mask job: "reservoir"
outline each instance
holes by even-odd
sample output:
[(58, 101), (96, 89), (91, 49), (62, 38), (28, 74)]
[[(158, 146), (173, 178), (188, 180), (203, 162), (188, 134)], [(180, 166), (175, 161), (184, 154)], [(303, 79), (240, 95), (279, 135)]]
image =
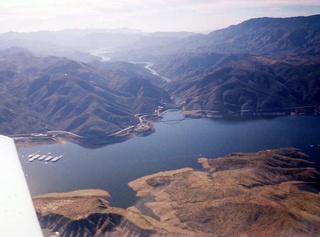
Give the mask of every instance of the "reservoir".
[[(253, 119), (235, 118), (231, 119), (186, 119), (177, 111), (167, 111), (161, 121), (155, 123), (156, 132), (148, 136), (132, 138), (124, 142), (98, 147), (84, 147), (73, 143), (61, 144), (41, 145), (29, 148), (19, 148), (20, 159), (27, 181), (32, 196), (54, 192), (63, 192), (81, 189), (101, 189), (109, 191), (112, 197), (108, 200), (112, 206), (127, 207), (138, 201), (135, 197), (135, 192), (128, 187), (127, 183), (143, 176), (158, 172), (187, 167), (191, 167), (195, 169), (202, 169), (196, 160), (200, 157), (213, 158), (226, 155), (233, 152), (254, 152), (265, 149), (273, 149), (285, 147), (296, 147), (310, 155), (310, 160), (317, 162), (318, 168), (320, 161), (320, 116), (289, 116)], [(25, 156), (38, 151), (42, 153), (62, 154), (63, 158), (54, 163), (37, 161), (29, 162)]]

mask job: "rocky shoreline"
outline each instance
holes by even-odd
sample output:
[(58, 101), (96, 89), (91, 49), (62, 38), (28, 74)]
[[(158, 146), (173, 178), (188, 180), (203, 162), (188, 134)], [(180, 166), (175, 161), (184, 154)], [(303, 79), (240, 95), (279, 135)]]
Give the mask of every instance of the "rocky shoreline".
[[(157, 218), (149, 216), (137, 207), (133, 206), (126, 209), (111, 207), (106, 199), (110, 196), (106, 191), (79, 191), (74, 193), (52, 194), (36, 197), (33, 200), (42, 227), (57, 231), (63, 236), (88, 236), (231, 236), (298, 236), (307, 237), (320, 236), (320, 193), (320, 174), (314, 167), (312, 162), (306, 160), (307, 156), (299, 150), (294, 148), (284, 148), (282, 149), (260, 151), (256, 153), (233, 153), (225, 157), (210, 159), (201, 157), (199, 161), (203, 167), (204, 171), (198, 171), (188, 168), (163, 172), (143, 177), (129, 183), (130, 187), (134, 189), (140, 199), (146, 198), (145, 206), (150, 209)], [(87, 208), (82, 208), (82, 203), (86, 203)]]

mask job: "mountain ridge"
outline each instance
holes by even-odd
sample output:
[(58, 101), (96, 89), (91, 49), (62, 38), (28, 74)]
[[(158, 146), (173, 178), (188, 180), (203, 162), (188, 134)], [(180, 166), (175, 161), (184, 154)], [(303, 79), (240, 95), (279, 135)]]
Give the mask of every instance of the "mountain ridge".
[[(197, 49), (199, 49), (209, 42), (210, 51), (220, 53), (238, 53), (263, 54), (296, 53), (297, 51), (315, 54), (319, 54), (320, 46), (319, 47), (320, 32), (318, 28), (320, 24), (320, 14), (307, 17), (275, 18), (259, 18), (251, 19), (237, 25), (226, 28), (222, 30), (212, 32), (206, 36), (204, 40)], [(315, 41), (308, 42), (309, 37), (315, 38)], [(308, 44), (314, 44), (311, 48)]]
[[(2, 129), (6, 134), (40, 132), (51, 130), (64, 130), (87, 136), (112, 134), (137, 124), (140, 120), (135, 114), (152, 113), (159, 107), (172, 102), (171, 95), (177, 95), (181, 98), (182, 108), (186, 115), (208, 117), (232, 115), (295, 114), (320, 114), (320, 61), (319, 57), (320, 43), (320, 15), (306, 17), (280, 18), (265, 18), (251, 19), (242, 23), (204, 35), (187, 33), (156, 33), (149, 35), (120, 48), (114, 48), (113, 52), (107, 53), (113, 60), (122, 59), (126, 61), (99, 62), (98, 60), (88, 63), (55, 56), (41, 57), (27, 50), (15, 47), (0, 52), (0, 81), (2, 85)], [(152, 69), (156, 70), (160, 75), (172, 81), (167, 83), (143, 67), (142, 62), (153, 63)], [(129, 63), (130, 60), (141, 64)]]
[[(154, 75), (144, 69), (132, 67), (128, 69), (128, 74), (124, 74), (108, 69), (103, 69), (103, 65), (95, 66), (71, 60), (66, 58), (52, 57), (41, 58), (34, 56), (27, 51), (20, 51), (0, 57), (0, 81), (3, 89), (0, 96), (4, 98), (1, 109), (2, 119), (0, 126), (2, 133), (9, 135), (20, 133), (41, 133), (51, 130), (61, 130), (71, 132), (87, 137), (104, 137), (130, 126), (138, 126), (139, 120), (134, 114), (141, 113), (153, 113), (159, 106), (171, 101), (170, 95), (149, 81), (149, 77), (154, 79)], [(125, 89), (122, 84), (134, 83), (137, 91), (133, 93)], [(131, 69), (135, 77), (129, 77)]]
[(152, 47), (152, 45), (146, 45), (145, 48), (133, 46), (126, 49), (118, 48), (111, 54), (113, 58), (121, 60), (127, 59), (131, 60), (150, 61), (156, 60), (159, 56), (168, 57), (179, 54), (215, 53), (226, 54), (254, 54), (256, 55), (269, 54), (277, 55), (282, 54), (308, 54), (319, 55), (320, 51), (320, 33), (319, 29), (320, 21), (320, 15), (311, 15), (313, 16), (282, 18), (275, 18), (267, 17), (250, 19), (241, 23), (217, 30), (215, 30), (207, 34), (197, 34), (172, 42), (165, 43)]

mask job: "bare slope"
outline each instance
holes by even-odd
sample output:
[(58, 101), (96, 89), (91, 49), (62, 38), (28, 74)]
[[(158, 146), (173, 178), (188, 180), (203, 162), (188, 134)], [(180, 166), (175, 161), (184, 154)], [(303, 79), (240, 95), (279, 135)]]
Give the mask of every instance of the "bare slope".
[(310, 167), (310, 163), (304, 160), (305, 155), (297, 150), (293, 149), (281, 149), (279, 150), (269, 150), (250, 154), (232, 154), (226, 157), (215, 159), (199, 159), (204, 167), (210, 173), (185, 169), (178, 171), (164, 172), (142, 178), (129, 184), (140, 196), (154, 195), (155, 201), (146, 204), (160, 219), (164, 223), (192, 229), (195, 236), (203, 234), (214, 236), (318, 236), (320, 232), (320, 210), (318, 204), (320, 200), (319, 191), (312, 185), (317, 184), (319, 189), (319, 173), (314, 169)]
[(295, 148), (287, 148), (275, 150), (267, 150), (254, 153), (234, 153), (225, 157), (213, 159), (200, 158), (199, 160), (206, 171), (196, 171), (191, 168), (162, 172), (144, 177), (128, 183), (137, 192), (137, 196), (149, 200), (145, 204), (158, 218), (154, 218), (143, 214), (135, 207), (124, 209), (110, 207), (105, 199), (109, 196), (107, 192), (82, 190), (70, 193), (50, 194), (37, 197), (33, 199), (40, 222), (43, 227), (60, 232), (62, 236), (196, 236), (200, 237), (209, 236), (231, 237), (236, 236), (270, 236), (287, 237), (291, 236), (310, 237), (320, 236), (320, 204), (319, 186), (320, 174), (312, 167), (312, 163), (306, 160), (307, 156)]

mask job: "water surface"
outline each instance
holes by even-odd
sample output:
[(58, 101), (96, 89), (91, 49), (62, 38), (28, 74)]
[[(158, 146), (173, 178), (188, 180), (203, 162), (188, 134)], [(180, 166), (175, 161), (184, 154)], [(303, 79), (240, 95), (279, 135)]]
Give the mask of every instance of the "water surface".
[(310, 160), (319, 161), (320, 141), (320, 116), (300, 116), (296, 117), (290, 116), (261, 119), (220, 119), (216, 120), (204, 119), (186, 119), (177, 111), (170, 111), (164, 115), (163, 122), (157, 122), (155, 126), (156, 132), (146, 137), (136, 137), (121, 143), (113, 144), (98, 148), (83, 147), (72, 143), (64, 144), (42, 145), (30, 148), (19, 148), (20, 156), (39, 151), (43, 153), (64, 154), (63, 158), (56, 163), (36, 161), (28, 162), (26, 158), (20, 158), (25, 172), (30, 191), (33, 196), (51, 192), (61, 192), (82, 189), (97, 188), (109, 191), (112, 197), (109, 202), (115, 206), (126, 207), (134, 204), (137, 200), (133, 191), (128, 187), (127, 183), (143, 176), (157, 172), (187, 167), (191, 167), (195, 169), (202, 169), (196, 160), (200, 157), (219, 157), (234, 152), (254, 152), (264, 149), (272, 149), (284, 147), (297, 147), (311, 155)]

